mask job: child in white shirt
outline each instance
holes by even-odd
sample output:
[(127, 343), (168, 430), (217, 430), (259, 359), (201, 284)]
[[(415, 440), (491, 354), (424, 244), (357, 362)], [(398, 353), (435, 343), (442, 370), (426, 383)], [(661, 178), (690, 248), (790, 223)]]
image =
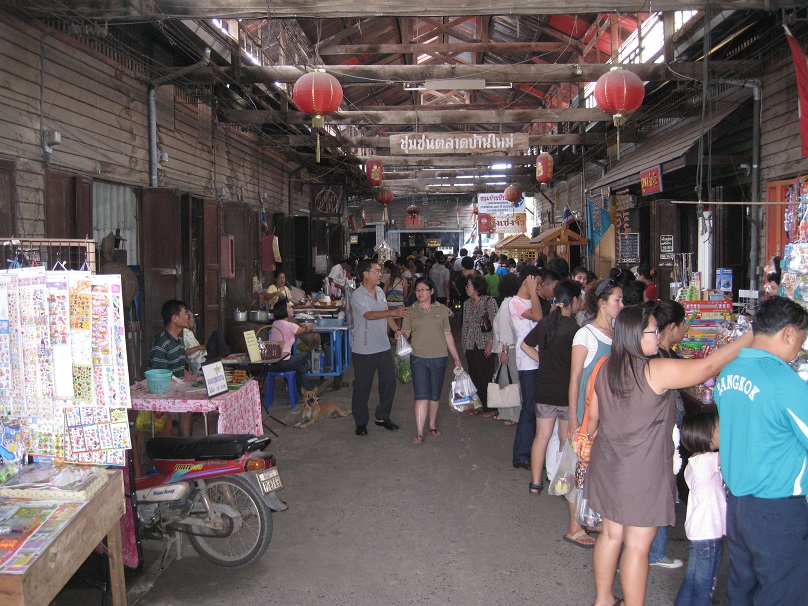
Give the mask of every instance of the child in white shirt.
[(676, 597), (675, 606), (711, 606), (722, 555), (723, 536), (726, 532), (726, 497), (719, 459), (719, 425), (717, 416), (712, 413), (700, 412), (684, 419), (681, 431), (681, 442), (683, 447), (692, 452), (684, 476), (690, 491), (688, 500), (685, 528), (690, 544), (688, 563), (684, 579)]

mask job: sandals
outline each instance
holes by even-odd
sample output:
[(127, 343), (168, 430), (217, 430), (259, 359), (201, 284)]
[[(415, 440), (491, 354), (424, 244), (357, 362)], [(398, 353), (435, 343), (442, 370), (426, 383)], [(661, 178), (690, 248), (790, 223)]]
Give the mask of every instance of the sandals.
[(487, 418), (493, 418), (495, 419), (498, 415), (498, 413), (496, 412), (490, 411), (482, 413), (484, 414), (482, 415)]
[(442, 434), (441, 430), (440, 430), (436, 428), (431, 428), (430, 427), (429, 432), (433, 437), (440, 437)]
[(595, 541), (587, 533), (583, 528), (571, 536), (563, 535), (563, 540), (585, 549), (593, 549), (595, 545)]
[(480, 408), (478, 408), (471, 411), (466, 412), (465, 414), (469, 416), (474, 416), (478, 415), (483, 414), (484, 411)]
[(513, 426), (517, 425), (517, 422), (512, 421), (508, 420), (505, 420), (504, 423), (507, 426)]
[(533, 495), (540, 495), (544, 487), (543, 484), (536, 484), (532, 482), (529, 485), (529, 493)]
[(421, 436), (417, 436), (413, 438), (411, 443), (414, 445), (419, 445), (424, 443), (424, 438)]

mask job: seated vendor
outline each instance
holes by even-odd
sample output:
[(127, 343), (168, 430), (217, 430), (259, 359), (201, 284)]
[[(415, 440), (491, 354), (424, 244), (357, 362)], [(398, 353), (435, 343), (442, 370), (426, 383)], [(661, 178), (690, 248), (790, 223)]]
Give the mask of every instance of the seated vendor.
[(291, 290), (285, 285), (286, 279), (284, 272), (278, 271), (275, 275), (274, 283), (267, 288), (264, 298), (268, 309), (272, 309), (278, 301), (291, 301)]
[(313, 331), (313, 326), (301, 326), (289, 320), (294, 316), (294, 311), (289, 301), (277, 301), (272, 310), (274, 319), (270, 337), (270, 341), (283, 341), (283, 347), (282, 351), (284, 358), (280, 361), (267, 366), (267, 370), (274, 372), (284, 372), (295, 371), (297, 388), (308, 387), (306, 379), (306, 364), (309, 356), (306, 352), (290, 353), (297, 335)]
[(201, 366), (206, 362), (206, 346), (199, 343), (193, 331), (195, 323), (194, 313), (190, 310), (187, 310), (187, 325), (182, 332), (182, 336), (189, 369), (191, 373), (197, 375), (202, 374)]
[[(170, 300), (163, 304), (161, 312), (164, 327), (153, 340), (149, 353), (149, 369), (170, 369), (175, 377), (183, 378), (188, 374), (186, 370), (186, 350), (181, 332), (188, 327), (188, 315), (189, 311), (186, 304), (179, 300)], [(179, 414), (179, 426), (180, 436), (189, 437), (191, 433), (192, 412)], [(165, 431), (170, 432), (170, 423)]]

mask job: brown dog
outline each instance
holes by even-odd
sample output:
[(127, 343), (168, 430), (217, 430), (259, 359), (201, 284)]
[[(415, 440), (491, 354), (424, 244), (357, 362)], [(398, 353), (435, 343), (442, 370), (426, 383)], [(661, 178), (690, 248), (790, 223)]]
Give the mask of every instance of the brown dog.
[(303, 410), (301, 418), (294, 426), (296, 428), (304, 428), (316, 422), (321, 419), (328, 418), (343, 417), (352, 413), (342, 409), (335, 404), (330, 402), (320, 402), (318, 396), (317, 387), (312, 390), (300, 389), (303, 399)]

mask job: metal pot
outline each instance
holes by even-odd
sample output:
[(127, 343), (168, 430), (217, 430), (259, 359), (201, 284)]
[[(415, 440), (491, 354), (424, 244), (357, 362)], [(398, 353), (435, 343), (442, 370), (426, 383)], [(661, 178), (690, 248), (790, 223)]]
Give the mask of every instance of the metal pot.
[(268, 312), (261, 310), (252, 310), (248, 312), (250, 322), (268, 322)]
[(248, 314), (247, 312), (235, 311), (233, 314), (233, 320), (236, 322), (246, 322), (248, 318)]

